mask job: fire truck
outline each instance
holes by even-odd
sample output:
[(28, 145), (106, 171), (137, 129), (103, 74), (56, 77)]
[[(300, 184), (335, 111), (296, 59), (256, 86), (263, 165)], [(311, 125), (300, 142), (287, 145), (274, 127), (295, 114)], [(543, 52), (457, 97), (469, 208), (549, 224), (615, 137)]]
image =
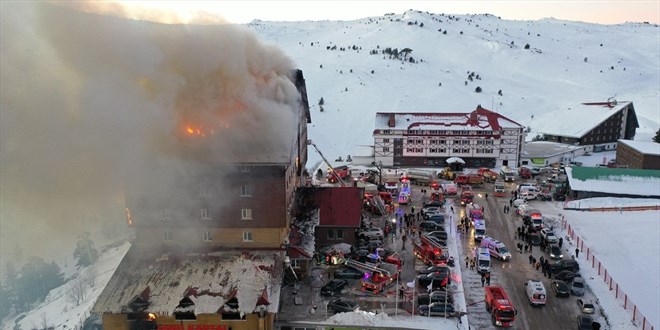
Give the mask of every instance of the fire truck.
[(484, 181), (484, 177), (481, 176), (476, 174), (462, 174), (457, 176), (455, 180), (455, 184), (467, 184), (475, 186), (479, 186), (483, 185)]
[(487, 168), (481, 168), (478, 170), (478, 174), (484, 178), (486, 182), (495, 182), (499, 176), (498, 173), (495, 172)]
[(509, 327), (513, 326), (514, 320), (517, 313), (503, 288), (499, 286), (488, 286), (484, 288), (485, 290), (485, 297), (486, 309), (491, 313), (492, 324), (496, 326)]
[(361, 290), (369, 292), (378, 293), (384, 291), (387, 286), (397, 280), (400, 271), (398, 265), (387, 263), (374, 264), (368, 263), (364, 263), (350, 259), (346, 261), (346, 265), (368, 274), (366, 277), (361, 280)]
[(474, 194), (472, 191), (466, 190), (461, 193), (460, 201), (462, 206), (468, 205), (469, 204), (473, 202), (474, 198)]
[(498, 197), (502, 197), (506, 196), (505, 187), (505, 182), (500, 180), (496, 180), (494, 186), (494, 196)]
[(519, 167), (518, 170), (518, 175), (523, 179), (528, 179), (532, 178), (532, 173), (530, 168), (526, 167)]
[(351, 172), (348, 166), (344, 165), (336, 167), (335, 167), (328, 170), (327, 181), (330, 183), (338, 183), (337, 176), (342, 180), (343, 180), (351, 176)]
[(418, 239), (413, 242), (414, 248), (414, 255), (418, 258), (423, 261), (423, 263), (430, 266), (437, 265), (446, 264), (448, 259), (447, 253), (443, 251), (442, 247), (438, 243), (431, 239), (426, 235), (421, 235), (419, 239)]

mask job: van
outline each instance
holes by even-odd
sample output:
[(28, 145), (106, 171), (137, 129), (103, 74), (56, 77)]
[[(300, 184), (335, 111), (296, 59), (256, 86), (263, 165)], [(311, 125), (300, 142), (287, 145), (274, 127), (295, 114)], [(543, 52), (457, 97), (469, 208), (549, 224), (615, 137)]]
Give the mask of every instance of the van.
[(490, 272), (490, 254), (488, 249), (484, 248), (478, 248), (477, 251), (477, 270), (479, 274), (491, 273)]
[(540, 280), (529, 280), (525, 283), (526, 289), (526, 293), (531, 305), (538, 306), (544, 306), (546, 303), (546, 292), (545, 288), (543, 284)]
[(541, 191), (536, 186), (526, 185), (520, 185), (518, 188), (518, 194), (527, 193), (539, 194)]
[(486, 228), (485, 221), (481, 220), (476, 220), (474, 223), (474, 239), (477, 241), (481, 241), (486, 234)]
[(490, 254), (494, 257), (499, 259), (503, 261), (511, 260), (511, 254), (506, 247), (501, 241), (496, 240), (491, 237), (487, 236), (482, 239), (480, 246), (489, 250)]

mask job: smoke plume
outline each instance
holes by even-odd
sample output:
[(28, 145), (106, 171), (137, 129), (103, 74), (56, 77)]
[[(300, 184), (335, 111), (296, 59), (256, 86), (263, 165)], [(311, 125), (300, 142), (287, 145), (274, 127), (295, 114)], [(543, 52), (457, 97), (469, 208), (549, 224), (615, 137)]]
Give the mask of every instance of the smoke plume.
[[(147, 22), (118, 16), (155, 19), (155, 14), (131, 15), (116, 5), (101, 7), (108, 15), (95, 14), (94, 3), (79, 3), (75, 9), (55, 4), (32, 2), (1, 3), (1, 51), (0, 190), (1, 252), (3, 256), (14, 254), (18, 245), (26, 254), (42, 255), (66, 247), (65, 254), (72, 251), (76, 235), (84, 231), (98, 232), (98, 228), (125, 226), (123, 184), (127, 172), (138, 173), (149, 169), (135, 167), (150, 158), (185, 162), (187, 157), (199, 157), (214, 161), (221, 161), (256, 153), (277, 153), (291, 147), (297, 92), (288, 77), (294, 65), (278, 48), (261, 43), (248, 29), (228, 24), (202, 25)], [(167, 23), (177, 20), (166, 16)]]

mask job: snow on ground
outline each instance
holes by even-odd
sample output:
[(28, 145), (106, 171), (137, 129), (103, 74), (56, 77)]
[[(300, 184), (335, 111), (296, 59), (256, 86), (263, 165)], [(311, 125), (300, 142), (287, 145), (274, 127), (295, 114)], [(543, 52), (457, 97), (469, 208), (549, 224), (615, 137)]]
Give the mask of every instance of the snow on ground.
[[(64, 285), (51, 291), (44, 301), (31, 311), (27, 312), (23, 318), (17, 322), (16, 318), (3, 321), (1, 329), (13, 329), (17, 324), (20, 329), (43, 329), (45, 324), (56, 329), (73, 329), (77, 326), (81, 326), (87, 317), (97, 298), (110, 279), (115, 270), (130, 247), (130, 243), (126, 242), (118, 246), (108, 249), (102, 254), (95, 264), (80, 270), (77, 275)], [(84, 291), (82, 302), (78, 306), (72, 301), (72, 297), (79, 289)], [(94, 278), (93, 285), (84, 280), (90, 277)]]
[[(559, 220), (563, 216), (566, 222), (584, 242), (585, 250), (587, 246), (595, 256), (633, 303), (637, 304), (640, 311), (656, 329), (660, 322), (660, 303), (658, 298), (660, 291), (660, 241), (658, 237), (660, 230), (660, 212), (656, 210), (646, 211), (626, 211), (622, 212), (610, 211), (603, 212), (563, 210), (560, 202), (532, 202), (535, 208), (540, 209), (554, 227), (557, 236), (566, 238), (564, 246), (569, 256), (575, 255), (575, 243), (567, 238), (568, 233)], [(603, 270), (599, 278), (598, 268), (593, 268), (590, 260), (586, 260), (586, 251), (580, 251), (579, 257), (580, 271), (589, 287), (593, 290), (598, 299), (598, 303), (604, 310), (613, 329), (639, 329), (631, 324), (632, 313), (623, 309), (623, 299), (618, 300), (603, 279)], [(625, 198), (595, 198), (580, 200), (582, 208), (589, 204), (597, 208), (602, 205), (639, 206), (647, 206), (650, 201), (642, 199), (638, 200)], [(660, 200), (655, 200), (657, 206)]]

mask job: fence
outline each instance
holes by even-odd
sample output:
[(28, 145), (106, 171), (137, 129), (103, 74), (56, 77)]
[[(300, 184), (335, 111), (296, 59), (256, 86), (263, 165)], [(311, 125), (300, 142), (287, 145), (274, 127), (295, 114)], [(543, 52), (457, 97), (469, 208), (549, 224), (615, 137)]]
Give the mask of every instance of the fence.
[(575, 243), (577, 248), (581, 251), (581, 254), (585, 256), (587, 263), (590, 263), (593, 269), (597, 270), (598, 277), (602, 279), (617, 300), (621, 302), (624, 309), (632, 314), (632, 321), (643, 330), (654, 330), (654, 328), (643, 314), (639, 310), (635, 304), (631, 301), (626, 293), (621, 289), (619, 285), (612, 277), (605, 266), (598, 260), (591, 250), (575, 232), (570, 225), (568, 225), (566, 221), (562, 219), (562, 224), (568, 235)]

